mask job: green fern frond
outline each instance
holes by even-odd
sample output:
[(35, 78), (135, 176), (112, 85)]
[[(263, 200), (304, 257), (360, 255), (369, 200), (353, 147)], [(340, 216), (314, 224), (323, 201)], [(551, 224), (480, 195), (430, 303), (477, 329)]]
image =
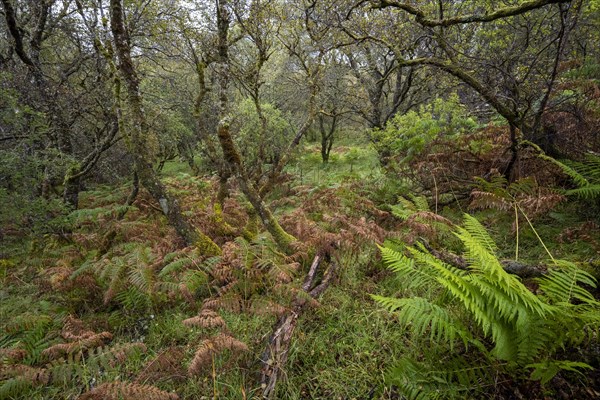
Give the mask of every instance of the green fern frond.
[(152, 295), (155, 284), (155, 276), (154, 272), (151, 267), (142, 264), (128, 270), (128, 282), (132, 284), (140, 290), (150, 295)]
[(569, 166), (564, 163), (557, 160), (544, 154), (540, 154), (539, 157), (554, 164), (560, 168), (564, 174), (568, 176), (579, 186), (584, 186), (589, 185), (589, 181), (581, 174), (573, 168)]
[(536, 363), (527, 365), (527, 368), (532, 368), (531, 379), (540, 381), (542, 385), (545, 385), (561, 371), (566, 371), (575, 372), (583, 376), (582, 370), (584, 369), (593, 370), (594, 368), (587, 364), (582, 362), (577, 362), (566, 360), (548, 360), (541, 363)]
[(530, 316), (526, 315), (522, 317), (518, 324), (518, 346), (516, 362), (520, 365), (526, 365), (539, 358), (543, 353), (550, 354), (564, 342), (565, 329), (556, 329), (556, 326), (550, 324), (544, 319), (531, 318)]
[(432, 341), (439, 342), (445, 342), (449, 344), (451, 351), (454, 347), (455, 341), (460, 339), (465, 346), (472, 340), (472, 336), (466, 327), (457, 319), (450, 315), (447, 309), (439, 306), (422, 297), (400, 298), (402, 299), (370, 295), (374, 300), (389, 311), (396, 314), (400, 323), (409, 327), (416, 335), (425, 336), (429, 331), (429, 336)]
[(411, 194), (408, 195), (408, 196), (414, 205), (416, 209), (416, 211), (430, 211), (428, 202), (426, 197), (424, 196), (418, 196)]
[(429, 211), (429, 205), (426, 198), (423, 196), (416, 196), (411, 194), (408, 196), (410, 200), (403, 197), (398, 197), (398, 204), (390, 206), (390, 208), (393, 215), (403, 221), (407, 219), (414, 214), (423, 211)]
[(471, 236), (476, 239), (479, 243), (485, 247), (487, 251), (493, 254), (497, 251), (497, 246), (487, 231), (476, 218), (470, 215), (466, 214), (464, 215), (463, 226), (465, 231)]
[(403, 287), (408, 288), (418, 288), (427, 286), (433, 284), (435, 281), (435, 276), (427, 270), (419, 268), (415, 268), (415, 263), (413, 259), (406, 257), (402, 254), (388, 247), (379, 247), (381, 251), (382, 257), (388, 269), (389, 269), (397, 274), (398, 280)]
[(208, 283), (208, 276), (205, 272), (198, 270), (188, 270), (184, 275), (182, 281), (189, 291), (193, 293), (197, 291), (201, 287)]
[(202, 270), (208, 273), (209, 273), (221, 262), (222, 258), (221, 256), (215, 256), (208, 258), (202, 262), (201, 266)]
[(469, 281), (468, 272), (449, 265), (434, 257), (429, 253), (412, 248), (407, 248), (420, 268), (427, 267), (432, 271), (438, 284), (443, 288), (447, 290), (467, 308), (472, 313), (479, 325), (483, 328), (486, 333), (490, 333), (492, 323), (484, 308), (484, 303), (474, 290), (472, 285)]
[(579, 285), (587, 285), (592, 288), (596, 288), (596, 281), (593, 276), (577, 267), (574, 263), (563, 260), (557, 260), (556, 267), (550, 269), (546, 276), (537, 279), (540, 289), (552, 304), (570, 304), (574, 300), (580, 302), (597, 306), (600, 304), (589, 291)]
[(568, 196), (575, 196), (581, 199), (595, 199), (600, 197), (600, 184), (590, 184), (592, 185), (587, 185), (579, 187), (580, 188), (568, 190), (565, 194)]
[[(466, 258), (469, 264), (465, 271), (447, 264), (430, 254), (424, 246), (408, 247), (403, 250), (408, 256), (386, 247), (381, 248), (383, 258), (387, 265), (401, 280), (414, 279), (427, 283), (427, 287), (437, 287), (438, 291), (426, 290), (432, 298), (395, 298), (372, 296), (379, 304), (398, 315), (400, 322), (411, 328), (414, 337), (427, 336), (431, 342), (445, 345), (452, 349), (452, 343), (460, 339), (480, 350), (480, 360), (506, 360), (511, 367), (522, 371), (522, 367), (537, 368), (534, 378), (547, 379), (562, 368), (586, 368), (576, 363), (543, 364), (566, 345), (578, 345), (585, 340), (593, 340), (600, 332), (600, 304), (585, 287), (596, 287), (596, 281), (590, 274), (580, 270), (574, 263), (559, 260), (546, 276), (537, 280), (541, 294), (537, 296), (524, 286), (518, 278), (506, 272), (495, 254), (496, 246), (480, 223), (470, 216), (465, 216), (464, 228), (456, 228), (455, 233), (464, 245)], [(444, 388), (465, 389), (471, 393), (486, 376), (482, 371), (482, 377), (443, 374), (454, 369), (446, 364), (438, 373), (433, 361), (425, 367), (407, 361), (397, 372), (395, 383), (408, 398), (431, 398), (450, 395)], [(491, 339), (494, 346), (490, 352), (476, 339), (480, 334)], [(467, 314), (450, 312), (456, 304), (465, 309)], [(473, 325), (481, 331), (473, 331)]]
[(159, 277), (164, 277), (173, 273), (178, 272), (188, 267), (193, 264), (193, 259), (187, 257), (181, 258), (168, 263), (163, 267), (159, 273)]
[(410, 400), (449, 399), (454, 398), (469, 398), (483, 385), (491, 379), (488, 377), (489, 365), (473, 365), (461, 357), (455, 357), (433, 365), (421, 363), (409, 358), (404, 358), (387, 373), (387, 381), (397, 387), (402, 395)]
[(151, 306), (151, 300), (147, 293), (134, 286), (131, 286), (121, 291), (115, 295), (115, 299), (126, 309), (133, 310), (148, 310)]
[(3, 328), (5, 332), (11, 334), (15, 334), (33, 330), (36, 329), (43, 329), (53, 323), (53, 319), (47, 315), (38, 315), (26, 312), (10, 319), (10, 321), (5, 324)]
[(178, 251), (173, 251), (175, 252), (168, 253), (164, 256), (162, 262), (166, 265), (174, 261), (181, 256), (181, 253)]
[(390, 208), (392, 215), (393, 215), (397, 218), (403, 221), (407, 220), (410, 216), (414, 214), (414, 210), (407, 209), (400, 205), (392, 205)]
[(89, 272), (94, 272), (94, 270), (97, 266), (96, 264), (96, 260), (90, 258), (87, 260), (80, 266), (74, 271), (70, 275), (69, 279), (74, 280), (78, 277), (85, 274)]
[(537, 181), (532, 177), (525, 177), (511, 183), (507, 188), (509, 192), (512, 196), (516, 196), (525, 194), (526, 195), (534, 195), (539, 187)]
[(564, 160), (563, 163), (575, 170), (582, 175), (586, 177), (588, 181), (592, 184), (600, 182), (600, 157), (595, 155), (588, 154), (583, 162), (571, 160)]

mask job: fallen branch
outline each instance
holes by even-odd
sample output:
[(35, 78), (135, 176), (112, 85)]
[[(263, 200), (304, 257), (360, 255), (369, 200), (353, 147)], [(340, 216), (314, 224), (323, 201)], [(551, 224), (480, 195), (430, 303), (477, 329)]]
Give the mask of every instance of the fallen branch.
[[(261, 386), (263, 390), (263, 398), (268, 399), (272, 399), (275, 395), (276, 384), (284, 372), (284, 368), (288, 358), (288, 353), (292, 338), (300, 316), (305, 309), (310, 299), (315, 300), (325, 291), (335, 277), (338, 269), (338, 264), (332, 260), (329, 254), (318, 253), (314, 259), (302, 286), (302, 291), (297, 294), (290, 311), (279, 319), (274, 328), (261, 359), (263, 365), (261, 373)], [(313, 287), (317, 272), (323, 260), (328, 261), (328, 267), (324, 274), (320, 283)]]
[[(506, 272), (520, 277), (524, 279), (540, 277), (547, 273), (547, 267), (543, 265), (532, 265), (526, 264), (513, 260), (502, 260), (501, 263)], [(460, 269), (467, 270), (469, 267), (467, 260), (460, 256), (446, 250), (436, 250), (424, 243), (425, 248), (434, 256), (439, 259)]]

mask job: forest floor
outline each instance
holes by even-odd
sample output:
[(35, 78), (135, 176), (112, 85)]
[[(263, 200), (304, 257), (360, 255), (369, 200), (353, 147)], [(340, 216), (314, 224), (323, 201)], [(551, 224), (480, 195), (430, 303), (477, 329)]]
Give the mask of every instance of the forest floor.
[[(321, 164), (317, 146), (307, 146), (307, 153), (288, 169), (289, 178), (271, 198), (271, 205), (287, 230), (312, 245), (298, 250), (298, 256), (292, 260), (278, 252), (265, 234), (248, 237), (243, 200), (235, 193), (222, 208), (215, 206), (216, 181), (192, 177), (183, 163), (168, 163), (162, 173), (170, 190), (180, 198), (185, 212), (224, 250), (222, 255), (210, 258), (193, 248), (184, 249), (148, 196), (142, 192), (123, 220), (114, 218), (130, 192), (130, 185), (93, 187), (82, 193), (81, 209), (56, 224), (69, 224), (70, 230), (5, 237), (0, 246), (0, 349), (0, 398), (49, 399), (75, 398), (105, 382), (123, 381), (156, 386), (156, 399), (171, 391), (183, 399), (243, 399), (259, 396), (263, 355), (277, 318), (288, 310), (321, 240), (335, 240), (339, 245), (335, 258), (340, 267), (331, 286), (300, 315), (277, 390), (279, 399), (391, 399), (399, 397), (386, 382), (386, 372), (405, 356), (420, 357), (427, 352), (395, 317), (373, 301), (371, 294), (392, 295), (399, 293), (399, 282), (383, 265), (376, 244), (419, 235), (390, 212), (399, 195), (405, 195), (409, 185), (387, 177), (380, 169), (374, 151), (350, 144), (336, 148), (328, 165)], [(519, 230), (519, 260), (530, 265), (545, 264), (547, 255), (537, 235), (555, 257), (585, 264), (597, 275), (600, 234), (598, 226), (590, 222), (592, 211), (577, 203), (566, 203), (534, 221), (535, 231), (524, 225)], [(594, 375), (560, 374), (545, 389), (529, 381), (500, 383), (481, 392), (481, 398), (589, 398), (600, 393), (599, 381)], [(491, 210), (475, 212), (499, 246), (499, 259), (514, 259), (516, 239), (513, 214)], [(469, 204), (457, 203), (437, 210), (442, 216), (458, 223)], [(202, 314), (203, 323), (187, 321), (214, 299), (216, 314)], [(455, 239), (441, 234), (430, 245), (456, 250)], [(580, 358), (598, 368), (600, 354), (582, 354)], [(204, 347), (208, 359), (196, 357)], [(115, 238), (106, 245), (111, 232)]]

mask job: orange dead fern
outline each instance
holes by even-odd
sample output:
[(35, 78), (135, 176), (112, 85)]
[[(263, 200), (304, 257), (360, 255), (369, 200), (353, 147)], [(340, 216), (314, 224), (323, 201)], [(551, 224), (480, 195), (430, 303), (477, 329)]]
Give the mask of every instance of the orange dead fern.
[(65, 355), (83, 352), (104, 346), (114, 337), (111, 333), (106, 331), (97, 333), (84, 327), (84, 322), (70, 315), (65, 319), (61, 334), (64, 339), (68, 341), (67, 343), (61, 343), (50, 346), (41, 353), (47, 360), (55, 360)]
[(14, 363), (23, 360), (27, 355), (27, 351), (22, 349), (14, 348), (0, 348), (0, 365), (7, 363)]
[(203, 309), (197, 316), (190, 318), (186, 319), (182, 322), (185, 326), (190, 327), (196, 326), (206, 328), (220, 328), (225, 327), (225, 322), (221, 316), (214, 311), (207, 309)]
[(177, 400), (180, 398), (177, 394), (168, 392), (161, 390), (154, 386), (123, 382), (111, 382), (109, 383), (105, 383), (85, 393), (78, 397), (78, 400), (119, 400), (123, 399), (132, 400)]
[(196, 352), (188, 368), (189, 375), (199, 375), (206, 366), (210, 365), (214, 356), (218, 355), (225, 350), (229, 350), (234, 354), (247, 351), (249, 350), (246, 344), (228, 335), (221, 334), (217, 336), (203, 341)]
[(0, 366), (0, 381), (12, 378), (18, 378), (36, 385), (44, 385), (49, 383), (50, 379), (50, 374), (47, 369), (18, 364), (19, 365)]
[(187, 375), (182, 363), (186, 353), (182, 347), (169, 347), (161, 352), (144, 367), (135, 380), (135, 383), (155, 382), (169, 379), (179, 381), (186, 379)]

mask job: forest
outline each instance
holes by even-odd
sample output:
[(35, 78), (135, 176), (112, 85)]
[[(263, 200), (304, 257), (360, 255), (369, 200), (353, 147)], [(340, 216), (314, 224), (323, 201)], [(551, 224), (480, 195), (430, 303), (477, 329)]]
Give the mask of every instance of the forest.
[(600, 70), (600, 0), (0, 0), (0, 399), (146, 400), (179, 399), (600, 399)]

